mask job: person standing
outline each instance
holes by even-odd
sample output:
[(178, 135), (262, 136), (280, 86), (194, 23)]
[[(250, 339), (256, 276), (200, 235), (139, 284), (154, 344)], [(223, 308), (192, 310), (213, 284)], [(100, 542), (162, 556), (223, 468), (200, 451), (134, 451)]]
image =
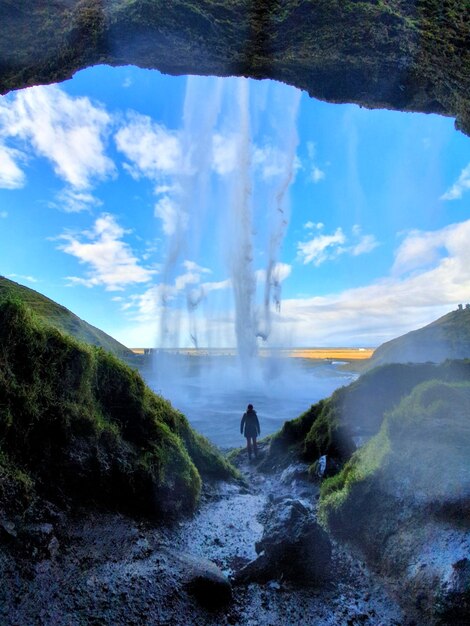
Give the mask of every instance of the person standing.
[(254, 452), (254, 456), (257, 457), (258, 452), (257, 447), (257, 438), (260, 434), (260, 426), (256, 411), (254, 409), (252, 404), (248, 404), (247, 410), (243, 415), (241, 421), (240, 430), (241, 434), (245, 436), (247, 441), (247, 448), (249, 460), (252, 458), (252, 451)]

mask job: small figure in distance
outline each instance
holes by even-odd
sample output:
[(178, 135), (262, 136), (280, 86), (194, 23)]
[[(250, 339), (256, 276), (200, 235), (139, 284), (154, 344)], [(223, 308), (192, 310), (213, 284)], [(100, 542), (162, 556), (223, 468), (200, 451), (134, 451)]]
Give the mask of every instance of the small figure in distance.
[(252, 449), (256, 458), (258, 453), (257, 446), (257, 438), (260, 434), (260, 427), (258, 418), (252, 404), (248, 404), (247, 409), (241, 420), (240, 430), (241, 434), (245, 436), (247, 441), (247, 448), (249, 460), (252, 458)]

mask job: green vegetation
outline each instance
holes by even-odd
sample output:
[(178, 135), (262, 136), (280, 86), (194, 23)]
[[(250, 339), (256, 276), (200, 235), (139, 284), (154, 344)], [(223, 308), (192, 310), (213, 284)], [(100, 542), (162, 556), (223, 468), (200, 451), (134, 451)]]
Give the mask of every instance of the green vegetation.
[(405, 500), (408, 507), (422, 509), (427, 515), (432, 514), (451, 518), (456, 512), (460, 520), (468, 519), (470, 512), (470, 469), (468, 462), (470, 455), (470, 382), (451, 383), (433, 380), (417, 386), (394, 410), (387, 414), (378, 434), (354, 454), (338, 475), (325, 481), (321, 488), (320, 517), (332, 530), (344, 536), (365, 538), (372, 544), (381, 541), (389, 530), (389, 525), (379, 521), (384, 514), (384, 506), (389, 509), (387, 515), (392, 519), (401, 516), (401, 520), (409, 514), (402, 505)]
[(352, 437), (357, 434), (364, 436), (373, 436), (379, 431), (385, 415), (395, 407), (419, 384), (434, 379), (450, 382), (470, 380), (470, 359), (461, 361), (448, 361), (437, 366), (431, 363), (419, 364), (391, 364), (376, 368), (363, 375), (351, 384), (334, 392), (331, 397), (320, 401), (299, 417), (284, 424), (280, 431), (273, 436), (269, 453), (271, 459), (293, 453), (312, 465), (313, 471), (315, 461), (322, 455), (328, 455), (341, 464), (348, 460), (355, 449)]
[(129, 349), (99, 329), (82, 320), (72, 312), (41, 294), (33, 290), (0, 276), (0, 301), (8, 296), (20, 299), (35, 312), (41, 321), (73, 336), (78, 340), (101, 347), (110, 352), (122, 358), (132, 358), (133, 354)]
[(426, 362), (424, 361), (441, 362), (447, 359), (459, 359), (470, 358), (470, 308), (450, 312), (437, 320), (426, 326), (385, 343), (378, 347), (371, 358), (363, 367), (369, 369), (387, 363)]
[(318, 459), (321, 455), (326, 454), (341, 459), (348, 458), (352, 453), (355, 447), (350, 436), (341, 425), (339, 407), (342, 390), (339, 390), (329, 398), (311, 406), (309, 410), (296, 419), (284, 423), (280, 431), (271, 438), (270, 455), (276, 456), (288, 453), (289, 449), (296, 451), (304, 461), (312, 463)]
[(201, 477), (228, 478), (236, 476), (236, 470), (201, 436), (193, 432), (184, 416), (147, 388), (138, 373), (101, 348), (86, 345), (44, 322), (21, 300), (7, 295), (0, 299), (0, 508), (5, 512), (19, 510), (38, 495), (58, 502), (66, 498), (71, 505), (96, 504), (133, 513), (170, 516), (194, 510), (200, 493)]

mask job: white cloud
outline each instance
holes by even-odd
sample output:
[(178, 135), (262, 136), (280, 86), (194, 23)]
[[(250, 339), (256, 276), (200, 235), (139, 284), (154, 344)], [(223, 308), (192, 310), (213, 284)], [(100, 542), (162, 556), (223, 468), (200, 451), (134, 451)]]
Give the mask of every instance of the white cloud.
[(39, 280), (34, 277), (30, 275), (24, 275), (13, 273), (9, 274), (8, 273), (8, 278), (14, 279), (18, 279), (24, 281), (29, 282), (34, 284), (39, 282)]
[(315, 165), (313, 165), (311, 170), (310, 177), (311, 179), (315, 184), (319, 182), (325, 178), (325, 172), (323, 171)]
[[(313, 263), (316, 267), (327, 261), (334, 259), (343, 254), (349, 254), (353, 256), (357, 256), (368, 253), (375, 249), (379, 244), (374, 235), (362, 235), (362, 231), (359, 225), (352, 226), (352, 233), (353, 241), (348, 245), (344, 245), (349, 241), (341, 227), (337, 228), (334, 234), (330, 235), (320, 234), (305, 242), (301, 242), (297, 243), (298, 257), (304, 264)], [(319, 231), (323, 230), (325, 224), (309, 222), (303, 227), (312, 230), (315, 228)]]
[(17, 164), (17, 161), (21, 160), (25, 157), (20, 151), (0, 144), (0, 188), (13, 189), (24, 187), (25, 181), (25, 177), (24, 173)]
[(59, 209), (67, 213), (76, 213), (84, 211), (89, 211), (94, 207), (101, 206), (102, 202), (90, 193), (86, 191), (79, 191), (72, 188), (66, 188), (57, 194), (56, 200), (50, 203), (49, 206)]
[(106, 178), (114, 172), (114, 164), (105, 154), (105, 143), (111, 118), (104, 109), (94, 104), (86, 97), (72, 98), (56, 86), (37, 86), (16, 93), (12, 99), (5, 99), (0, 105), (0, 136), (17, 138), (27, 143), (37, 154), (51, 160), (57, 175), (78, 191), (90, 188), (93, 180)]
[[(306, 345), (375, 345), (430, 322), (461, 302), (470, 301), (470, 220), (432, 232), (412, 232), (397, 250), (394, 268), (399, 267), (402, 271), (413, 269), (411, 274), (395, 274), (365, 286), (322, 297), (283, 300), (282, 325), (290, 336), (298, 337), (297, 342)], [(435, 253), (439, 247), (440, 255)]]
[[(272, 282), (281, 283), (291, 274), (292, 270), (292, 266), (286, 263), (278, 262), (274, 267), (272, 271)], [(255, 275), (258, 282), (264, 283), (266, 280), (266, 269), (260, 269), (255, 272)]]
[[(387, 276), (368, 285), (320, 297), (300, 298), (283, 300), (282, 315), (272, 313), (277, 323), (273, 326), (273, 340), (281, 343), (288, 337), (288, 343), (294, 345), (328, 345), (373, 346), (428, 323), (452, 309), (460, 302), (470, 302), (470, 220), (433, 232), (410, 233), (396, 252), (396, 260), (403, 257), (403, 251), (408, 249), (407, 260), (411, 258), (410, 250), (414, 248), (419, 259), (426, 259), (427, 266), (411, 274)], [(142, 345), (148, 345), (147, 337), (155, 337), (154, 333), (145, 335), (161, 310), (160, 287), (156, 286), (132, 300), (133, 310), (130, 314), (136, 324), (132, 328), (135, 337), (140, 333)], [(211, 318), (208, 323), (229, 332), (233, 325), (232, 311), (223, 318)], [(440, 241), (441, 256), (429, 265), (428, 257), (421, 255), (424, 249), (431, 246)], [(228, 280), (217, 283), (202, 283), (201, 288), (206, 295), (212, 289), (229, 289), (231, 284)], [(181, 317), (181, 336), (190, 333)], [(122, 339), (129, 345), (138, 345), (139, 342), (126, 339), (123, 334)], [(287, 266), (281, 270), (281, 274), (288, 274)], [(419, 247), (417, 239), (423, 240), (423, 245)]]
[(309, 173), (308, 178), (310, 180), (315, 184), (319, 183), (319, 182), (325, 178), (325, 172), (320, 168), (316, 162), (316, 147), (314, 142), (307, 142), (308, 162), (306, 168)]
[(79, 262), (88, 266), (85, 278), (79, 277), (67, 277), (71, 284), (82, 284), (87, 287), (103, 285), (108, 291), (123, 290), (126, 285), (148, 282), (156, 271), (139, 266), (139, 261), (130, 248), (122, 239), (127, 232), (119, 225), (111, 214), (103, 214), (95, 221), (92, 231), (84, 231), (78, 235), (68, 234), (62, 235), (58, 238), (66, 242), (59, 246), (59, 249), (77, 258)]
[(360, 238), (359, 242), (354, 245), (350, 248), (351, 253), (353, 256), (357, 256), (371, 252), (373, 250), (380, 245), (376, 239), (374, 235), (365, 235)]
[(236, 134), (227, 135), (223, 135), (216, 133), (213, 137), (213, 142), (212, 146), (213, 154), (213, 160), (212, 167), (216, 173), (223, 176), (231, 173), (236, 169), (238, 158), (238, 148), (239, 138)]
[(129, 113), (127, 124), (115, 134), (115, 139), (118, 150), (126, 156), (131, 163), (129, 170), (132, 175), (137, 178), (143, 175), (157, 181), (163, 176), (175, 174), (181, 170), (182, 164), (182, 157), (180, 141), (178, 133), (171, 131), (164, 126), (152, 121), (150, 117), (134, 113)]
[(307, 221), (303, 226), (304, 229), (309, 230), (315, 230), (313, 229), (321, 230), (324, 228), (324, 224), (320, 222), (319, 223), (315, 223), (311, 221)]
[(178, 202), (168, 196), (164, 196), (155, 203), (154, 212), (155, 216), (162, 220), (162, 227), (165, 234), (169, 236), (174, 235), (179, 229), (183, 230), (187, 228), (188, 220), (188, 214), (180, 209)]
[(254, 147), (252, 160), (254, 168), (260, 171), (263, 180), (267, 180), (281, 176), (285, 173), (289, 165), (287, 160), (290, 156), (273, 145), (266, 145), (262, 147)]
[(200, 274), (195, 272), (188, 272), (175, 278), (175, 290), (178, 292), (182, 290), (189, 285), (197, 285), (200, 281)]
[(202, 274), (205, 273), (205, 274), (212, 273), (212, 271), (208, 268), (203, 267), (199, 265), (193, 261), (187, 260), (183, 261), (183, 265), (188, 272), (198, 272)]
[(415, 231), (410, 232), (400, 246), (397, 251), (393, 268), (393, 273), (400, 274), (428, 267), (434, 264), (441, 258), (466, 258), (470, 261), (470, 254), (467, 250), (470, 239), (470, 221), (452, 224), (440, 230), (427, 232)]
[(346, 242), (346, 238), (341, 228), (338, 228), (333, 235), (319, 235), (306, 242), (299, 242), (297, 246), (299, 257), (304, 264), (312, 263), (317, 266), (330, 259), (335, 258), (338, 254), (338, 247)]
[(230, 279), (226, 279), (221, 281), (207, 282), (200, 284), (206, 294), (215, 291), (225, 290), (230, 288), (232, 284)]
[(462, 171), (458, 179), (441, 197), (442, 200), (453, 200), (462, 198), (463, 193), (470, 189), (470, 162)]

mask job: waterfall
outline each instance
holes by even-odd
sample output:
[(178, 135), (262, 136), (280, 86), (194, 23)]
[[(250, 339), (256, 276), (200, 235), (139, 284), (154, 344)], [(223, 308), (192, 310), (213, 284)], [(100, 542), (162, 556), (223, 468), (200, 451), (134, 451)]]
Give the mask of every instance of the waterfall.
[(179, 133), (179, 166), (168, 186), (167, 201), (172, 227), (167, 233), (166, 256), (158, 286), (161, 307), (159, 347), (236, 347), (241, 369), (248, 380), (256, 366), (259, 340), (268, 341), (280, 309), (282, 275), (279, 263), (279, 255), (289, 220), (288, 190), (296, 172), (296, 150), (298, 141), (296, 123), (300, 99), (300, 91), (278, 83), (253, 81), (243, 78), (188, 77), (183, 110), (183, 123)]

